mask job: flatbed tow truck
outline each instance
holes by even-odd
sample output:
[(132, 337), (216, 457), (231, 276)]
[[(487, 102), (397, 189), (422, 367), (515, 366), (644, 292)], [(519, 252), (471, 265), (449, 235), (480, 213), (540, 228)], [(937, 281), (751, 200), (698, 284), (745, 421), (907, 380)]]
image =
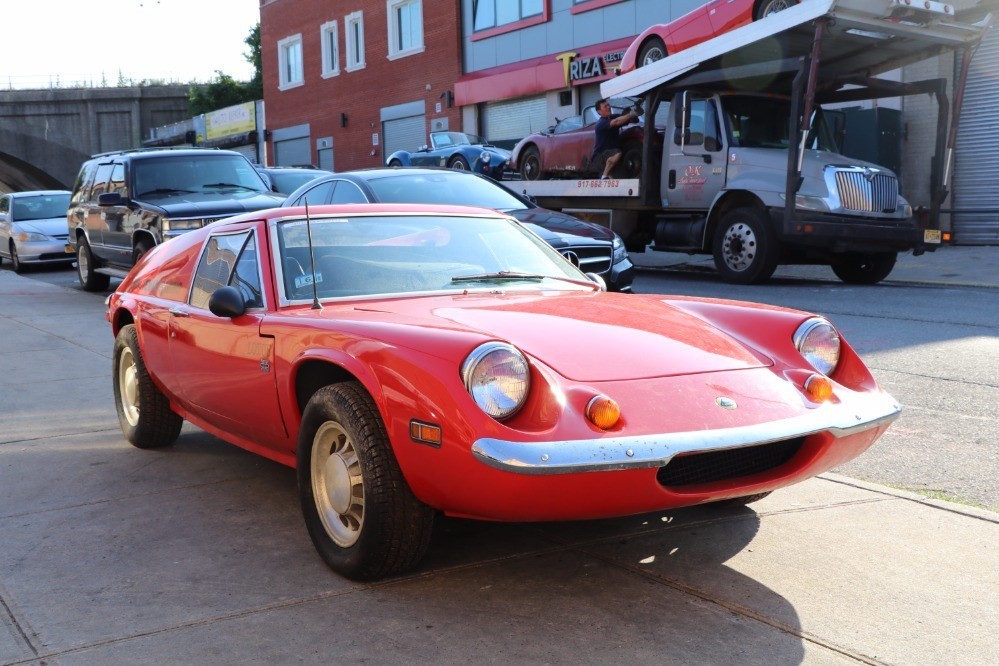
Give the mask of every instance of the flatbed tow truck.
[[(712, 255), (720, 275), (730, 282), (748, 284), (766, 281), (780, 263), (829, 264), (843, 281), (871, 285), (889, 276), (899, 251), (933, 252), (941, 243), (940, 209), (948, 194), (960, 110), (971, 57), (991, 25), (999, 0), (949, 4), (932, 0), (805, 0), (798, 5), (602, 83), (601, 92), (605, 98), (643, 98), (645, 131), (639, 179), (508, 181), (504, 184), (546, 206), (607, 223), (623, 237), (631, 251), (660, 250)], [(898, 194), (898, 176), (882, 167), (841, 155), (820, 105), (923, 94), (935, 97), (938, 117), (930, 206), (916, 211)], [(958, 65), (950, 101), (945, 78), (903, 83), (877, 77), (882, 73), (953, 51)], [(656, 117), (667, 118), (666, 127), (655, 127)], [(660, 113), (660, 105), (670, 105), (668, 113)]]

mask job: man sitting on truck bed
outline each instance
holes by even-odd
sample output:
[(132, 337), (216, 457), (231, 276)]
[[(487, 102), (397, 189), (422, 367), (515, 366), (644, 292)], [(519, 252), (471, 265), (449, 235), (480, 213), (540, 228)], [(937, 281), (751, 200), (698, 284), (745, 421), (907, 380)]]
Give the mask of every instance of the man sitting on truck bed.
[(638, 119), (639, 114), (633, 106), (628, 112), (612, 118), (611, 105), (607, 99), (600, 99), (595, 103), (595, 108), (600, 118), (595, 125), (595, 141), (594, 148), (591, 158), (591, 164), (598, 170), (603, 163), (601, 180), (608, 179), (612, 170), (621, 158), (622, 152), (619, 143), (619, 128), (627, 123)]

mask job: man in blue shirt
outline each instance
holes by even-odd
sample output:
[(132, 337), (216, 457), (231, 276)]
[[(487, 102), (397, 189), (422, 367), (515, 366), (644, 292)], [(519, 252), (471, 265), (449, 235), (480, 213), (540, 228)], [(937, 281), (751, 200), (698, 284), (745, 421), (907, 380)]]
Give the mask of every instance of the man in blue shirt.
[(599, 99), (595, 105), (595, 110), (600, 117), (595, 126), (595, 141), (594, 148), (591, 158), (591, 166), (598, 168), (602, 160), (603, 163), (602, 180), (608, 179), (612, 170), (621, 158), (622, 152), (619, 142), (620, 127), (638, 119), (639, 114), (634, 107), (622, 115), (612, 117), (612, 109), (607, 99)]

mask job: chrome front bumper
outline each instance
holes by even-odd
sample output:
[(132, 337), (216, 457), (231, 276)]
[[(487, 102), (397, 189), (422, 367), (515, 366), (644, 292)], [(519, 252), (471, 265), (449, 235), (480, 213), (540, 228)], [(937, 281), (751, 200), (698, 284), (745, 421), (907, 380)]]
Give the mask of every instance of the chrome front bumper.
[(679, 432), (654, 435), (561, 441), (523, 442), (485, 438), (477, 440), (472, 447), (472, 453), (483, 463), (507, 472), (532, 475), (557, 474), (663, 467), (677, 454), (722, 450), (762, 444), (824, 432), (840, 438), (863, 432), (892, 422), (900, 415), (901, 407), (890, 395), (883, 393), (877, 395), (861, 394), (835, 405), (830, 404), (816, 408), (810, 413), (789, 419), (748, 426), (711, 430)]

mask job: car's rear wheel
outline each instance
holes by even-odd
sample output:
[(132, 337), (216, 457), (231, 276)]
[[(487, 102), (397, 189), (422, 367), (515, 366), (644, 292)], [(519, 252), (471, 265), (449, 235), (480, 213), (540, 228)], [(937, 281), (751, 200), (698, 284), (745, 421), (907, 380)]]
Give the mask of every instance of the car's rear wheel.
[(534, 145), (526, 148), (520, 161), (520, 169), (522, 177), (526, 180), (538, 180), (542, 177), (540, 154), (539, 150)]
[(448, 167), (452, 169), (462, 171), (466, 171), (470, 170), (470, 165), (466, 158), (461, 155), (455, 155), (448, 164)]
[(640, 176), (642, 167), (642, 146), (634, 143), (624, 145), (622, 152), (622, 156), (618, 163), (615, 167), (615, 171), (619, 172), (621, 178), (637, 178)]
[(403, 478), (375, 402), (358, 382), (346, 382), (325, 387), (315, 393), (304, 410), (297, 451), (298, 486), (305, 522), (316, 549), (329, 566), (342, 575), (355, 580), (371, 580), (399, 573), (418, 565), (429, 545), (435, 512), (415, 497)]
[(85, 236), (81, 236), (78, 241), (77, 254), (77, 265), (78, 277), (80, 284), (84, 291), (93, 292), (106, 290), (110, 283), (110, 277), (103, 274), (96, 273), (97, 264), (87, 240)]
[(10, 243), (10, 255), (12, 267), (15, 272), (19, 274), (23, 273), (26, 267), (20, 260), (17, 251), (16, 245), (12, 240)]
[(776, 269), (779, 257), (778, 241), (772, 230), (766, 214), (758, 208), (735, 208), (723, 216), (714, 236), (713, 247), (714, 262), (719, 273), (726, 281), (739, 284), (755, 284), (767, 281)]
[(668, 53), (664, 43), (659, 37), (654, 37), (641, 46), (637, 60), (638, 67), (642, 67), (667, 57)]
[(891, 252), (884, 252), (880, 253), (847, 253), (836, 257), (831, 263), (831, 267), (835, 274), (845, 283), (872, 285), (881, 281), (887, 277), (893, 269), (897, 259), (897, 253)]
[(754, 14), (754, 21), (761, 19), (789, 8), (798, 2), (794, 0), (760, 0), (757, 4)]
[(169, 400), (153, 382), (145, 367), (138, 341), (135, 325), (127, 325), (120, 330), (116, 338), (113, 353), (113, 389), (117, 413), (122, 430), (127, 440), (138, 448), (159, 448), (172, 444), (178, 437), (184, 420), (170, 408)]

